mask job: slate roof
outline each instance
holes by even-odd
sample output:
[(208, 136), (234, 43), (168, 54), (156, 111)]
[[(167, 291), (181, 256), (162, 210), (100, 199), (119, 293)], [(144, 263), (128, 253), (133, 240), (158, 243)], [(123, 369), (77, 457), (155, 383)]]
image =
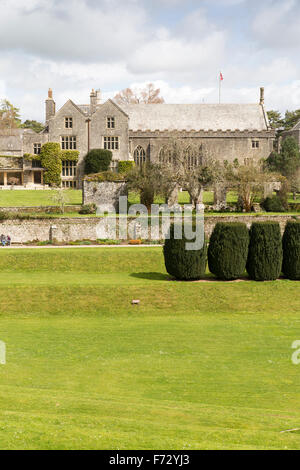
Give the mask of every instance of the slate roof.
[(267, 130), (269, 125), (266, 113), (263, 106), (259, 104), (131, 104), (120, 106), (129, 116), (129, 129), (134, 131), (141, 130), (161, 131), (168, 130), (211, 130), (215, 131), (222, 130), (256, 130), (260, 131)]

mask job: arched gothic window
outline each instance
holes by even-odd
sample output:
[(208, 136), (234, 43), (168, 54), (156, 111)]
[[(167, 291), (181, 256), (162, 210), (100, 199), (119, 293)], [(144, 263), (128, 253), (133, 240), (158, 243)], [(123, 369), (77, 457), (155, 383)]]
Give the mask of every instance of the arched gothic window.
[(136, 165), (139, 166), (140, 166), (146, 162), (146, 153), (143, 147), (139, 146), (135, 149), (134, 154), (134, 160)]

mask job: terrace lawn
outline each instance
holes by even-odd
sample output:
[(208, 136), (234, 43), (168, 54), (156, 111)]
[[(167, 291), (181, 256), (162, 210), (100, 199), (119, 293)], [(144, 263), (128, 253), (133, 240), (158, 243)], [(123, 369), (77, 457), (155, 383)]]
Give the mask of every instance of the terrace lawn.
[[(7, 349), (7, 364), (0, 366), (0, 449), (300, 449), (300, 431), (280, 432), (300, 428), (300, 367), (292, 364), (292, 342), (300, 338), (300, 306), (299, 283), (285, 280), (263, 283), (245, 282), (182, 283), (168, 280), (163, 264), (162, 249), (151, 248), (21, 249), (0, 251), (0, 340), (5, 341)], [(131, 299), (141, 299), (140, 307), (132, 307)]]
[[(57, 206), (58, 204), (54, 196), (56, 190), (0, 190), (0, 208), (13, 207), (29, 207), (52, 206)], [(82, 190), (67, 189), (66, 192), (66, 205), (80, 205), (82, 202)], [(203, 197), (204, 204), (213, 205), (214, 200), (212, 191), (205, 191)], [(130, 204), (136, 204), (140, 203), (140, 195), (134, 192), (130, 192), (128, 199)], [(180, 204), (189, 204), (189, 197), (188, 192), (184, 191), (179, 193), (179, 197), (178, 199)], [(237, 194), (231, 190), (227, 195), (227, 203), (237, 203)], [(161, 197), (156, 197), (155, 202), (160, 204), (164, 203), (164, 199)], [(293, 201), (291, 194), (288, 202), (297, 202), (300, 203), (300, 196), (298, 195), (296, 201)]]
[[(54, 199), (55, 190), (0, 190), (0, 208), (11, 207), (27, 207), (50, 206), (55, 206), (59, 204)], [(82, 190), (77, 190), (67, 189), (66, 192), (67, 197), (66, 203), (69, 205), (76, 205), (82, 203)]]

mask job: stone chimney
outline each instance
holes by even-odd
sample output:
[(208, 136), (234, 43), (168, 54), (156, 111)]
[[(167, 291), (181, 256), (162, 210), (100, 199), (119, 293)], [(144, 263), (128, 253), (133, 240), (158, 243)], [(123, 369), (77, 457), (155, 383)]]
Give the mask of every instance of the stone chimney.
[(92, 115), (96, 110), (97, 108), (101, 103), (101, 91), (92, 89), (90, 96), (90, 111)]
[(96, 91), (96, 106), (99, 106), (101, 103), (101, 90), (99, 89), (97, 90)]
[(51, 88), (49, 88), (48, 93), (48, 97), (45, 102), (46, 108), (46, 119), (45, 121), (47, 126), (49, 124), (49, 120), (55, 115), (55, 103), (53, 99), (53, 93)]
[(97, 99), (97, 95), (94, 89), (93, 88), (90, 94), (90, 113), (93, 114), (96, 110)]
[(261, 87), (260, 90), (260, 104), (263, 105), (264, 105), (264, 87)]

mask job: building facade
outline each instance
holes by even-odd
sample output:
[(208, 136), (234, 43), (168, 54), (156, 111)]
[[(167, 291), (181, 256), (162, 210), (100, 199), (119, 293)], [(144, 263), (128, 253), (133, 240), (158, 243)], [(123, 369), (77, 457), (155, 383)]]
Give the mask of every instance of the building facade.
[[(62, 183), (64, 187), (80, 188), (84, 172), (84, 157), (90, 149), (101, 148), (111, 150), (113, 155), (112, 169), (117, 169), (118, 160), (134, 160), (138, 166), (146, 161), (159, 162), (161, 151), (171, 138), (177, 137), (191, 139), (197, 144), (202, 151), (214, 158), (231, 162), (237, 159), (242, 162), (267, 158), (272, 150), (276, 132), (271, 129), (264, 106), (264, 92), (261, 88), (260, 101), (256, 104), (130, 104), (120, 106), (110, 99), (103, 104), (100, 91), (91, 90), (90, 103), (85, 105), (77, 105), (70, 99), (57, 111), (51, 88), (46, 101), (45, 130), (38, 134), (28, 130), (16, 130), (14, 135), (0, 137), (0, 185), (10, 184), (11, 178), (10, 174), (15, 173), (20, 185), (43, 185), (43, 169), (38, 167), (38, 161), (25, 161), (23, 154), (39, 154), (42, 145), (47, 142), (59, 142), (63, 150), (79, 150), (78, 162), (62, 161)], [(9, 161), (14, 168), (9, 168)]]

